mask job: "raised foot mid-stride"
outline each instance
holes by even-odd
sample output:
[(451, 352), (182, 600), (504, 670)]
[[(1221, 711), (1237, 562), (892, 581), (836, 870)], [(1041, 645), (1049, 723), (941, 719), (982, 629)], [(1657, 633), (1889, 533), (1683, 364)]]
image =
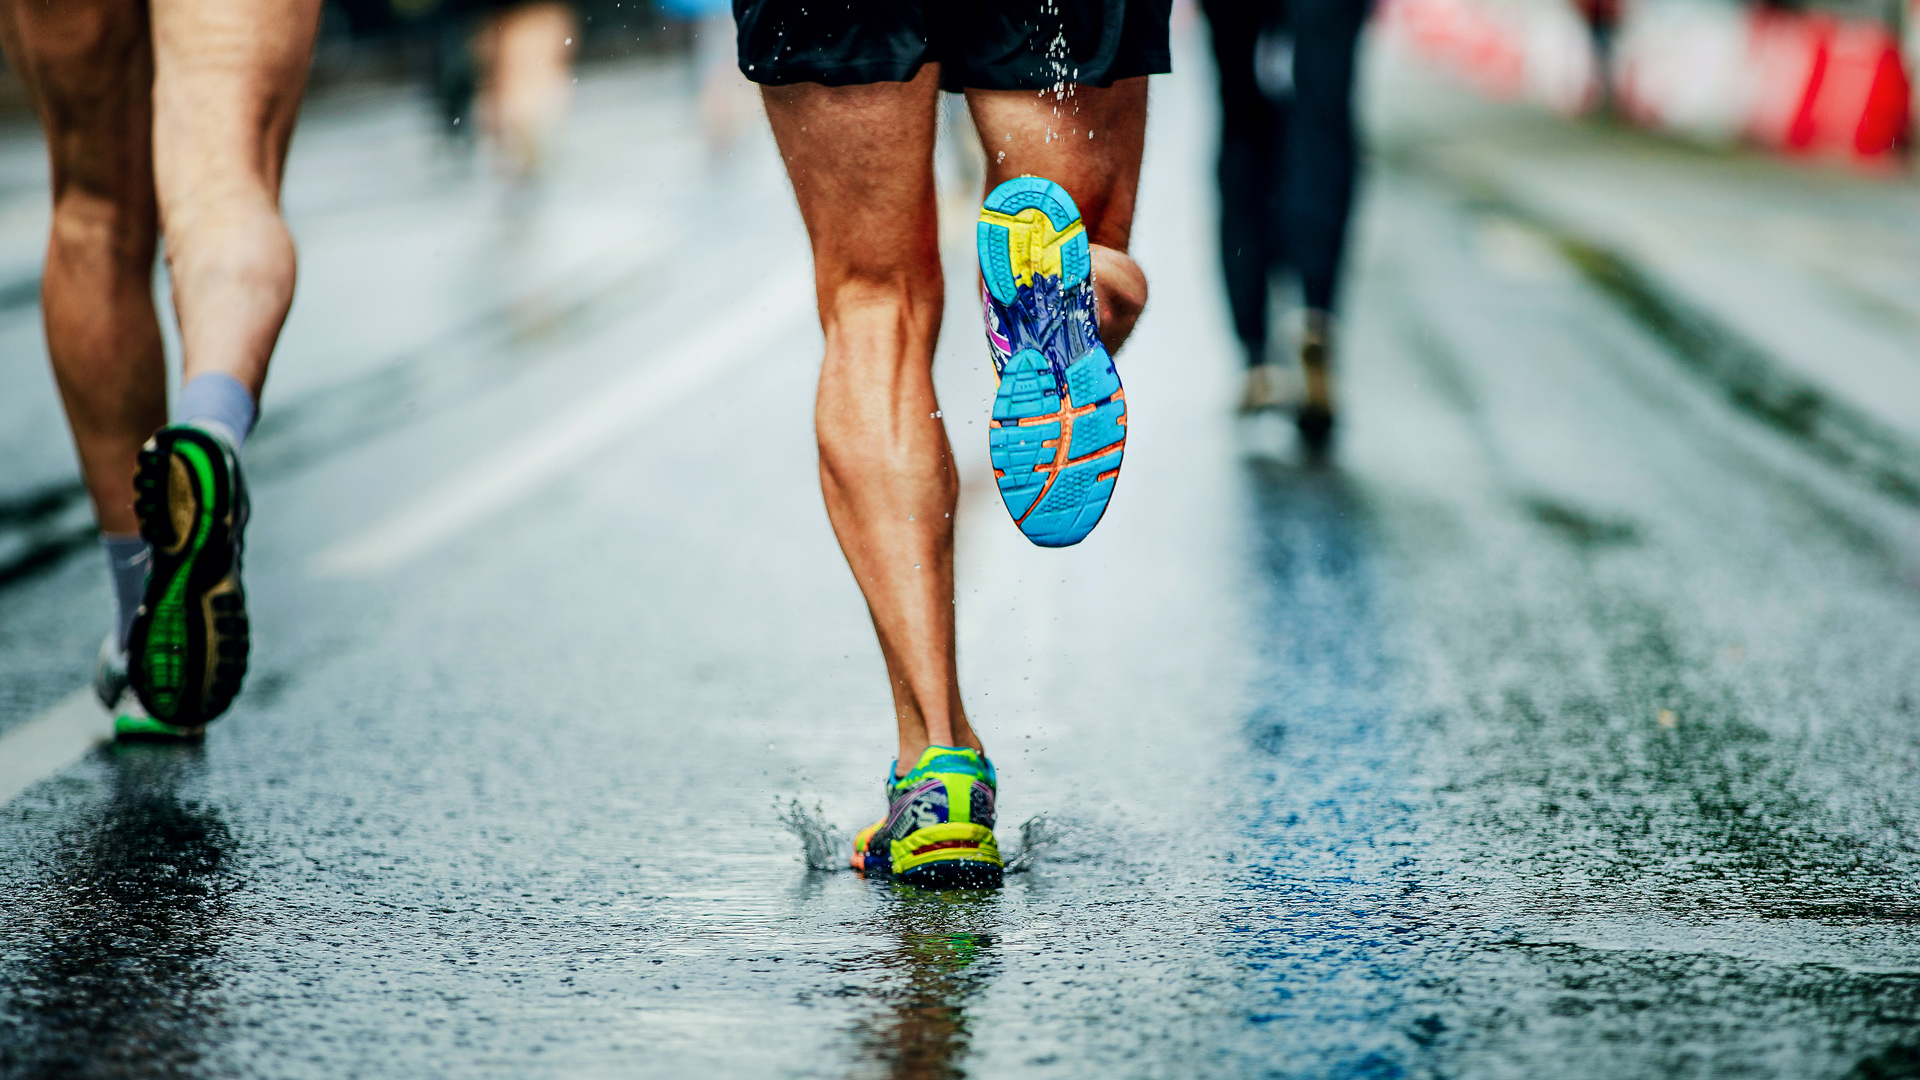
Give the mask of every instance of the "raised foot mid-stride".
[(1126, 398), (1111, 357), (1101, 341), (1090, 244), (1076, 206), (1065, 188), (1038, 176), (1006, 180), (988, 196), (976, 227), (986, 329), (998, 383), (989, 430), (989, 452), (1001, 498), (1023, 534), (1039, 546), (1066, 547), (1084, 539), (1103, 516), (1119, 473), (1127, 431)]
[(135, 505), (143, 536), (152, 548), (152, 562), (143, 601), (133, 623), (127, 649), (129, 678), (147, 717), (116, 721), (126, 735), (198, 735), (206, 723), (225, 711), (239, 691), (248, 661), (249, 629), (241, 578), (242, 537), (250, 508), (237, 454), (222, 436), (187, 423), (163, 427), (139, 453)]

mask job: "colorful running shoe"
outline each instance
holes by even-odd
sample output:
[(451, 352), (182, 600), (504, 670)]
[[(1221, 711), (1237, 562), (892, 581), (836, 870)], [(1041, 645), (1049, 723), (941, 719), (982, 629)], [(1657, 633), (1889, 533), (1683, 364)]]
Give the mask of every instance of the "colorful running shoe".
[(1121, 463), (1127, 430), (1124, 391), (1109, 354), (1099, 338), (1090, 244), (1074, 202), (1062, 187), (1043, 178), (1023, 177), (1002, 183), (987, 198), (977, 228), (985, 324), (999, 382), (989, 428), (990, 455), (1003, 501), (1024, 534), (1038, 546), (1058, 547), (1078, 543), (1097, 525), (1111, 497)]
[(238, 692), (247, 666), (249, 635), (241, 580), (242, 534), (248, 518), (248, 499), (236, 453), (222, 437), (192, 425), (170, 425), (156, 434), (139, 452), (135, 509), (154, 555), (141, 606), (133, 622), (127, 650), (130, 682), (151, 720), (182, 730), (199, 727), (223, 713)]
[(859, 832), (854, 841), (851, 865), (864, 874), (886, 876), (923, 888), (997, 888), (1002, 882), (1002, 862), (993, 831), (996, 782), (992, 765), (980, 751), (960, 747), (930, 746), (907, 775), (896, 779), (890, 768), (885, 789), (890, 807), (886, 818)]

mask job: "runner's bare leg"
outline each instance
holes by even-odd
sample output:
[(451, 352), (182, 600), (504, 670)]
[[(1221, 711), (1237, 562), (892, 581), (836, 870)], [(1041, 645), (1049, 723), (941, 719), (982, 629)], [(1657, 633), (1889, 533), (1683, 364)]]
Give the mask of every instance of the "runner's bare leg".
[(968, 722), (958, 693), (954, 638), (953, 521), (959, 482), (932, 385), (931, 364), (942, 315), (943, 279), (939, 260), (933, 166), (937, 70), (928, 64), (912, 82), (833, 88), (812, 84), (763, 88), (765, 105), (811, 238), (820, 315), (827, 342), (815, 412), (822, 488), (836, 536), (868, 603), (889, 675), (897, 720), (900, 767), (910, 768), (928, 744), (982, 747)]
[[(812, 240), (821, 317), (827, 343), (816, 413), (823, 490), (837, 537), (869, 604), (890, 676), (899, 731), (899, 761), (908, 767), (928, 744), (982, 747), (965, 716), (957, 688), (953, 614), (952, 519), (959, 483), (932, 386), (931, 363), (942, 315), (943, 282), (939, 260), (932, 160), (937, 70), (929, 64), (911, 82), (837, 88), (808, 84), (763, 89), (767, 110)], [(987, 150), (989, 188), (1012, 176), (1037, 173), (1063, 184), (1076, 199), (1092, 240), (1104, 335), (1111, 349), (1124, 341), (1146, 300), (1145, 278), (1126, 252), (1144, 137), (1146, 79), (1133, 79), (1106, 90), (1078, 87), (1064, 106), (1050, 94), (968, 91), (975, 121)]]
[(133, 534), (139, 527), (133, 510), (135, 458), (140, 445), (166, 421), (166, 387), (162, 344), (152, 291), (157, 222), (151, 155), (152, 58), (145, 5), (135, 0), (7, 0), (0, 4), (0, 40), (35, 104), (49, 147), (53, 215), (40, 293), (50, 359), (99, 526), (107, 534)]
[(295, 248), (279, 209), (282, 172), (312, 53), (320, 0), (152, 0), (154, 168), (167, 259), (182, 338), (185, 377), (222, 371), (260, 396), (269, 360), (292, 299), (295, 275)]

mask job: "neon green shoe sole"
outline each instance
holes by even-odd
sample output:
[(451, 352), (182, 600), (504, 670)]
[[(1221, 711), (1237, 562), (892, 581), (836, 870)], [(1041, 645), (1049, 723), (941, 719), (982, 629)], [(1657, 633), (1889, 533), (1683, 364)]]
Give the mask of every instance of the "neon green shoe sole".
[(183, 726), (170, 724), (139, 713), (124, 711), (116, 714), (114, 720), (114, 734), (116, 739), (122, 741), (194, 741), (204, 738), (206, 725)]
[(196, 427), (176, 425), (162, 429), (141, 449), (135, 481), (137, 515), (154, 556), (142, 603), (128, 639), (128, 678), (151, 720), (175, 729), (198, 728), (224, 712), (240, 689), (249, 653), (249, 629), (240, 579), (242, 539), (249, 503), (237, 458), (223, 440)]

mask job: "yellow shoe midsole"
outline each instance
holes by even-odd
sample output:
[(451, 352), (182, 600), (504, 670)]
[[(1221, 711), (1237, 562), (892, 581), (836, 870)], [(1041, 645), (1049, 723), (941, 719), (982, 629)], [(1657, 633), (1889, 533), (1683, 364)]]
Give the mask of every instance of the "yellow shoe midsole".
[(931, 863), (961, 861), (979, 862), (999, 866), (1002, 862), (993, 831), (986, 826), (966, 823), (944, 823), (914, 831), (905, 838), (891, 842), (891, 871), (897, 875)]
[(1036, 207), (1029, 207), (1012, 216), (983, 208), (980, 214), (980, 222), (1005, 227), (1008, 233), (1008, 259), (1015, 283), (1030, 285), (1038, 275), (1062, 276), (1063, 271), (1062, 251), (1072, 238), (1085, 232), (1085, 225), (1078, 217), (1063, 231), (1055, 231), (1045, 212)]

